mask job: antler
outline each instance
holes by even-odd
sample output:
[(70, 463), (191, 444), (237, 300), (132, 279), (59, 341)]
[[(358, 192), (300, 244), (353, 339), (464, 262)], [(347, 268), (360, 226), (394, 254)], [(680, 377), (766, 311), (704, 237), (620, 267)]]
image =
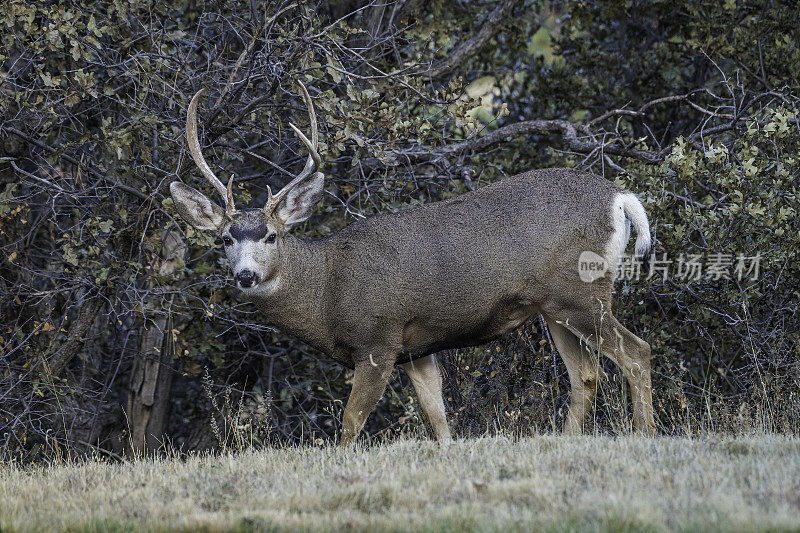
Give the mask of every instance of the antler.
[(321, 159), (317, 151), (318, 143), (318, 131), (316, 117), (311, 99), (304, 85), (300, 81), (296, 81), (306, 105), (310, 116), (312, 138), (311, 141), (292, 123), (288, 124), (294, 131), (306, 146), (309, 152), (308, 158), (302, 171), (291, 181), (280, 190), (277, 194), (273, 195), (271, 190), (267, 186), (268, 194), (268, 199), (264, 207), (265, 213), (268, 217), (281, 201), (293, 188), (313, 174), (321, 163)]
[(226, 216), (230, 219), (236, 212), (232, 191), (233, 177), (232, 175), (226, 188), (218, 178), (217, 178), (207, 163), (202, 154), (197, 133), (197, 109), (199, 100), (205, 89), (200, 89), (194, 96), (191, 101), (187, 110), (186, 129), (186, 137), (190, 152), (194, 161), (201, 172), (204, 176), (214, 187), (222, 197), (225, 203), (225, 208)]

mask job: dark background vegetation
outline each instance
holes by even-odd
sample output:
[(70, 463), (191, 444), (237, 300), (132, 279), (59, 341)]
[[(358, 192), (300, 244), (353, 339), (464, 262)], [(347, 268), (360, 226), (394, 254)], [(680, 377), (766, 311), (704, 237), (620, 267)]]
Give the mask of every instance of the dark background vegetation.
[[(565, 166), (586, 168), (642, 194), (661, 255), (762, 255), (758, 279), (643, 279), (618, 283), (619, 319), (653, 346), (656, 418), (663, 435), (757, 431), (797, 433), (800, 420), (798, 177), (800, 173), (800, 126), (797, 121), (800, 13), (791, 3), (748, 0), (459, 1), (379, 0), (370, 2), (236, 1), (4, 0), (0, 13), (0, 458), (23, 460), (89, 453), (119, 456), (162, 449), (199, 450), (232, 445), (324, 442), (335, 437), (351, 374), (319, 353), (269, 327), (231, 285), (227, 265), (213, 235), (193, 231), (177, 218), (167, 188), (178, 179), (213, 194), (187, 155), (184, 134), (187, 101), (201, 87), (209, 91), (201, 106), (202, 141), (207, 158), (225, 181), (234, 172), (237, 204), (263, 204), (267, 185), (280, 188), (302, 165), (306, 155), (287, 122), (309, 129), (303, 102), (293, 89), (295, 79), (307, 85), (318, 112), (327, 192), (315, 215), (295, 233), (316, 238), (361, 217), (446, 198), (530, 168)], [(457, 436), (558, 431), (565, 415), (569, 381), (542, 322), (537, 319), (493, 345), (441, 354), (451, 423)], [(408, 379), (398, 374), (366, 427), (374, 439), (425, 432)], [(613, 365), (604, 364), (610, 379), (602, 386), (592, 431), (626, 431), (628, 394)]]

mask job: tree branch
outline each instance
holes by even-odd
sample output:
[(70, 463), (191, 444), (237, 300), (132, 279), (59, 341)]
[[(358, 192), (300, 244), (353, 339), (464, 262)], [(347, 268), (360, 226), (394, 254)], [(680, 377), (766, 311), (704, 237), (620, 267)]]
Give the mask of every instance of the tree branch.
[(579, 131), (587, 138), (592, 138), (586, 126), (573, 124), (565, 120), (549, 120), (537, 119), (514, 123), (502, 127), (482, 137), (477, 137), (457, 143), (436, 148), (427, 152), (417, 152), (409, 156), (420, 158), (432, 158), (464, 152), (473, 152), (483, 150), (517, 136), (546, 133), (561, 135), (568, 149), (580, 153), (588, 154), (598, 150), (607, 155), (614, 155), (634, 158), (649, 163), (654, 163), (660, 161), (662, 156), (657, 152), (620, 146), (612, 143), (605, 143), (594, 140), (583, 140), (579, 135)]
[[(674, 95), (660, 98), (647, 102), (641, 106), (638, 110), (618, 109), (611, 110), (590, 121), (587, 125), (591, 126), (602, 122), (610, 117), (624, 115), (638, 117), (643, 116), (645, 111), (649, 108), (655, 105), (668, 102), (687, 100), (692, 93), (692, 92), (682, 95)], [(689, 103), (692, 104), (691, 100)]]
[(95, 296), (84, 303), (77, 318), (70, 329), (67, 339), (59, 348), (45, 357), (45, 371), (47, 376), (51, 377), (59, 375), (81, 348), (86, 340), (85, 337), (89, 329), (104, 303), (104, 299), (99, 296)]
[[(116, 187), (143, 200), (150, 200), (149, 196), (136, 189), (123, 184), (97, 171), (67, 154), (61, 153), (58, 156), (74, 165), (82, 167), (95, 178), (110, 182)], [(21, 138), (26, 141), (52, 153), (57, 153), (59, 150), (27, 135), (21, 131), (15, 128), (6, 126), (0, 126), (0, 128)]]
[(437, 78), (447, 75), (457, 68), (461, 63), (479, 51), (497, 32), (505, 19), (519, 2), (519, 0), (502, 0), (498, 6), (494, 9), (480, 25), (480, 30), (472, 37), (457, 46), (448, 53), (447, 57), (437, 62), (426, 71), (419, 73), (430, 78)]

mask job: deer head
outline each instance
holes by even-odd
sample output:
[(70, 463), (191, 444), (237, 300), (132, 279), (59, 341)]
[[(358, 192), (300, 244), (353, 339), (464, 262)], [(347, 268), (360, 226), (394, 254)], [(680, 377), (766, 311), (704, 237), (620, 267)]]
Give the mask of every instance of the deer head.
[(223, 199), (224, 209), (195, 189), (177, 181), (170, 184), (170, 192), (179, 213), (186, 221), (197, 229), (215, 231), (221, 238), (238, 287), (247, 292), (277, 281), (283, 250), (283, 238), (292, 225), (307, 219), (313, 211), (313, 206), (321, 199), (325, 175), (316, 171), (321, 161), (317, 151), (318, 137), (316, 118), (312, 102), (305, 87), (298, 81), (298, 87), (307, 107), (310, 118), (312, 135), (310, 140), (293, 124), (289, 124), (308, 149), (309, 155), (303, 170), (275, 195), (268, 187), (268, 199), (262, 208), (237, 210), (235, 206), (232, 192), (233, 176), (229, 179), (227, 187), (218, 179), (207, 163), (201, 151), (197, 133), (197, 107), (204, 90), (198, 91), (192, 99), (187, 112), (186, 133), (187, 141), (192, 158), (205, 178), (213, 185)]

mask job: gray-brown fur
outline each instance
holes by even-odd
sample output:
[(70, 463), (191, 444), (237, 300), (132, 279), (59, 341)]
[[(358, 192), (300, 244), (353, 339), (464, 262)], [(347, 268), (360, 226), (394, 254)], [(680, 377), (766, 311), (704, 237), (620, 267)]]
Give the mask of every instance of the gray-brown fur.
[[(287, 233), (292, 224), (308, 219), (324, 190), (324, 176), (316, 170), (320, 160), (313, 106), (305, 89), (300, 86), (312, 123), (312, 141), (293, 128), (310, 151), (303, 172), (267, 201), (263, 209), (237, 211), (229, 184), (225, 188), (202, 157), (195, 124), (200, 91), (193, 98), (187, 114), (187, 141), (197, 166), (226, 202), (224, 210), (193, 188), (174, 181), (170, 188), (178, 213), (197, 228), (218, 231), (238, 285), (264, 313), (266, 321), (299, 338), (355, 370), (351, 394), (343, 415), (341, 444), (353, 442), (382, 394), (394, 366), (400, 364), (409, 374), (438, 440), (450, 439), (441, 393), (441, 375), (432, 354), (440, 350), (479, 344), (502, 335), (541, 313), (549, 324), (558, 349), (569, 371), (572, 393), (564, 432), (580, 433), (602, 375), (597, 368), (595, 349), (615, 361), (627, 376), (633, 395), (635, 428), (647, 434), (654, 432), (650, 378), (650, 346), (619, 324), (610, 312), (614, 264), (626, 245), (631, 223), (637, 230), (636, 250), (643, 255), (649, 246), (649, 225), (642, 204), (631, 194), (595, 175), (565, 168), (531, 171), (446, 201), (361, 220), (328, 237), (310, 242)], [(607, 274), (588, 283), (580, 278), (578, 266), (581, 252), (591, 252), (611, 263)]]
[[(567, 171), (549, 170), (526, 173), (451, 199), (392, 214), (376, 216), (361, 220), (326, 238), (306, 242), (287, 235), (282, 242), (286, 263), (281, 271), (289, 278), (279, 291), (265, 296), (254, 293), (252, 299), (272, 322), (309, 339), (310, 343), (351, 367), (360, 362), (359, 347), (374, 346), (392, 353), (380, 357), (411, 359), (445, 349), (482, 343), (506, 333), (546, 307), (567, 298), (585, 299), (611, 290), (610, 280), (578, 285), (578, 255), (586, 248), (601, 252), (611, 230), (607, 210), (617, 186), (594, 176)], [(304, 301), (311, 290), (317, 303), (313, 320), (291, 311), (293, 300)], [(292, 292), (298, 286), (306, 287), (303, 292)]]

